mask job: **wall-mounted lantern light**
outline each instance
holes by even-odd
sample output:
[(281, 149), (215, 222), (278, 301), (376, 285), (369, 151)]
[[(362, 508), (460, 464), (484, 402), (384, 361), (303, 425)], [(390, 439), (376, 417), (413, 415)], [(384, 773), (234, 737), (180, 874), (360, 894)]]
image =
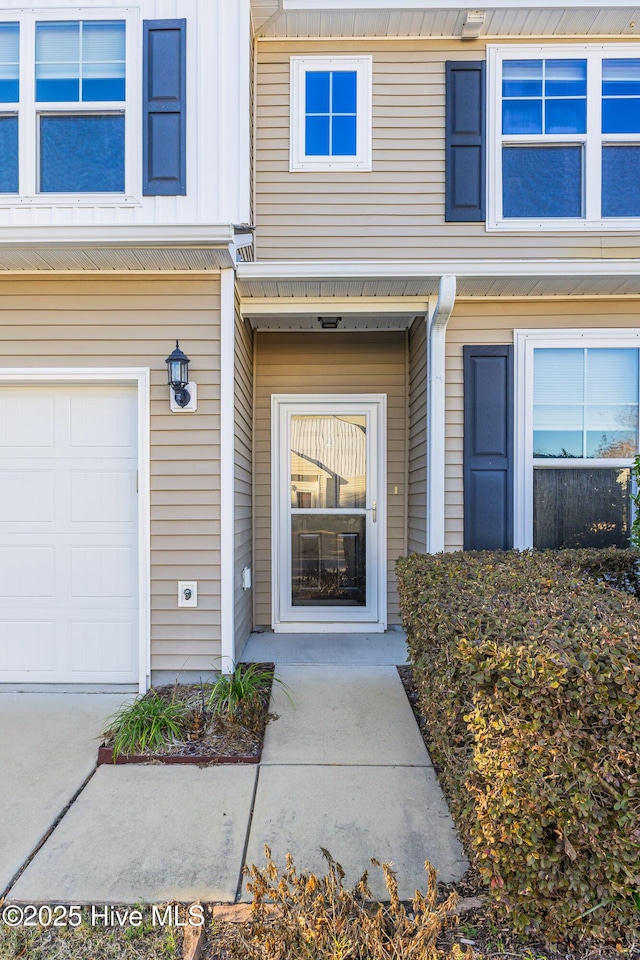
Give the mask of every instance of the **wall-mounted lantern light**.
[(168, 376), (168, 383), (172, 390), (172, 399), (179, 409), (195, 410), (195, 398), (192, 394), (194, 385), (189, 383), (189, 359), (179, 347), (179, 343), (176, 339), (176, 347), (166, 360)]

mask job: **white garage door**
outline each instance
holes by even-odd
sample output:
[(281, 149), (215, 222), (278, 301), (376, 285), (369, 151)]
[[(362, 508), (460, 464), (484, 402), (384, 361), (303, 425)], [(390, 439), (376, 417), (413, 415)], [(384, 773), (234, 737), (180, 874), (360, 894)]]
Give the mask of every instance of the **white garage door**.
[(136, 474), (137, 464), (136, 390), (127, 386), (20, 386), (0, 386), (0, 682), (131, 683), (138, 679), (138, 595)]

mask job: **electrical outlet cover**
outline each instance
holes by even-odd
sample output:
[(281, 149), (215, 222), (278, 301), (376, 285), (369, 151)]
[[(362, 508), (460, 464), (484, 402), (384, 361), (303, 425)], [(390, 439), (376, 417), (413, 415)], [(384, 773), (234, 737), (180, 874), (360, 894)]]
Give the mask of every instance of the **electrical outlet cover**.
[(180, 581), (178, 584), (178, 607), (196, 608), (198, 604), (198, 584), (194, 581)]

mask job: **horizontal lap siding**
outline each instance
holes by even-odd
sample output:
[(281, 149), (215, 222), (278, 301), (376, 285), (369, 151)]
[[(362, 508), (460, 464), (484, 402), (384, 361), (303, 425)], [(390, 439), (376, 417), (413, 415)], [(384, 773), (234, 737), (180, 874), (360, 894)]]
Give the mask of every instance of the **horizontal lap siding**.
[[(0, 312), (2, 323), (3, 367), (149, 367), (151, 371), (151, 649), (153, 670), (212, 670), (220, 653), (219, 456), (219, 280), (216, 276), (203, 279), (142, 278), (138, 279), (0, 279)], [(177, 336), (191, 361), (191, 374), (198, 387), (198, 411), (192, 414), (171, 414), (164, 359), (170, 352)], [(177, 608), (177, 580), (198, 580), (198, 609)]]
[(427, 449), (426, 444), (427, 352), (426, 323), (425, 318), (417, 318), (411, 328), (409, 334), (409, 438), (408, 463), (408, 552), (424, 552), (426, 548), (426, 465)]
[(547, 302), (531, 300), (505, 302), (479, 301), (457, 302), (448, 325), (447, 334), (446, 407), (446, 550), (462, 549), (463, 543), (463, 345), (468, 344), (512, 344), (514, 329), (603, 328), (640, 327), (640, 301), (565, 301)]
[(255, 623), (262, 625), (271, 624), (271, 396), (275, 393), (310, 394), (330, 394), (387, 393), (388, 571), (388, 618), (390, 625), (399, 623), (394, 564), (396, 558), (405, 552), (406, 412), (406, 356), (404, 334), (390, 333), (371, 334), (329, 333), (292, 334), (260, 333), (256, 338), (255, 459)]
[[(637, 241), (635, 236), (525, 232), (486, 233), (484, 223), (445, 223), (445, 61), (484, 59), (485, 52), (483, 40), (466, 46), (450, 41), (389, 41), (309, 42), (258, 42), (256, 152), (256, 247), (258, 259), (356, 259), (453, 258), (610, 257), (625, 256)], [(289, 67), (291, 55), (339, 55), (352, 53), (373, 55), (373, 170), (369, 172), (289, 172)]]
[(235, 534), (234, 578), (235, 600), (235, 635), (237, 652), (241, 651), (253, 625), (252, 590), (242, 590), (242, 571), (245, 566), (252, 568), (252, 453), (253, 383), (253, 340), (251, 327), (241, 319), (239, 301), (236, 296), (235, 331)]

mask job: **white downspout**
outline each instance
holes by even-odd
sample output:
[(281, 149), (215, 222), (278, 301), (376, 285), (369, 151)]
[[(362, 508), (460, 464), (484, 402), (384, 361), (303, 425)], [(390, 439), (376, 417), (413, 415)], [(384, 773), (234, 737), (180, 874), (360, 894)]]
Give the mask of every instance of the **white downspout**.
[(221, 658), (220, 669), (225, 673), (231, 673), (235, 665), (235, 588), (234, 539), (234, 458), (235, 446), (234, 437), (235, 429), (234, 406), (235, 276), (233, 268), (221, 269), (220, 310), (220, 580), (221, 602), (220, 626), (221, 632)]
[(427, 402), (427, 536), (426, 549), (428, 553), (442, 552), (445, 546), (445, 367), (446, 329), (456, 299), (456, 276), (445, 275), (440, 277), (438, 298), (434, 312), (428, 320), (427, 341), (427, 375), (428, 379)]

